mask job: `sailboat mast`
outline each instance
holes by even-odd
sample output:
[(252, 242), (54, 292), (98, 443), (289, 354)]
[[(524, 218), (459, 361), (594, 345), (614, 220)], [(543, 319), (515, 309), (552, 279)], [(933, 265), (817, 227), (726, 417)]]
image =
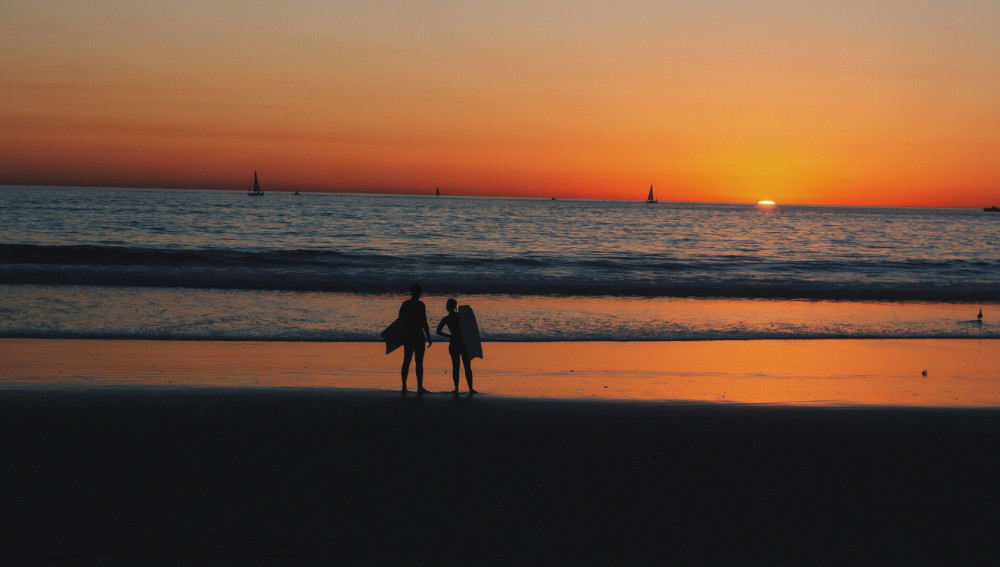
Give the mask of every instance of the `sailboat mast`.
[(263, 191), (261, 190), (256, 170), (255, 169), (252, 185), (248, 189), (248, 195), (253, 196), (263, 196)]

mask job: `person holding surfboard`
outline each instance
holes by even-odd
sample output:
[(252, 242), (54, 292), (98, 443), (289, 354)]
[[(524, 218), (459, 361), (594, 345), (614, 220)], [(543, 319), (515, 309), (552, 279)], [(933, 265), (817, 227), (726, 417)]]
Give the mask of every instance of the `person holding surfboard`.
[[(458, 394), (459, 388), (459, 365), (460, 359), (464, 366), (465, 374), (470, 395), (476, 393), (473, 387), (473, 375), (471, 367), (471, 359), (464, 343), (456, 299), (448, 299), (446, 303), (447, 316), (442, 319), (437, 328), (436, 334), (450, 338), (449, 351), (452, 360), (454, 389), (451, 393)], [(450, 334), (443, 331), (444, 327), (448, 327)]]
[(422, 293), (422, 287), (418, 284), (414, 284), (411, 288), (411, 299), (404, 301), (399, 310), (399, 320), (401, 324), (404, 353), (404, 358), (401, 370), (402, 386), (402, 392), (407, 394), (407, 379), (411, 360), (415, 358), (415, 370), (419, 395), (429, 392), (423, 388), (423, 362), (425, 350), (424, 343), (425, 335), (428, 349), (432, 344), (431, 337), (427, 321), (425, 304), (419, 300)]

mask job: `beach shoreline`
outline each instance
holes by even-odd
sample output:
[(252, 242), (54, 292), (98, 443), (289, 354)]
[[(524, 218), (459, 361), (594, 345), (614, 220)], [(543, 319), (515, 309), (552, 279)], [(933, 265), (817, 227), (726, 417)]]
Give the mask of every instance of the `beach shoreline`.
[[(450, 395), (445, 343), (428, 350), (428, 395), (399, 394), (398, 352), (387, 356), (377, 343), (217, 343), (193, 341), (105, 341), (2, 339), (0, 343), (0, 443), (2, 447), (0, 561), (5, 564), (282, 564), (591, 565), (626, 564), (756, 565), (987, 564), (995, 563), (1000, 499), (1000, 405), (996, 401), (996, 341), (753, 341), (705, 343), (487, 343), (485, 360), (475, 360), (477, 395)], [(957, 396), (967, 403), (938, 403), (933, 396)], [(930, 362), (929, 377), (916, 371)]]

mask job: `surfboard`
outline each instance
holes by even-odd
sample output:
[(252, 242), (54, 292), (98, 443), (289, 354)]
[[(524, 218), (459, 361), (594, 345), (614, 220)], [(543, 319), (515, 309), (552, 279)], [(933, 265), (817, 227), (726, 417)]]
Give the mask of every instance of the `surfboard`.
[(381, 337), (385, 342), (386, 354), (390, 353), (403, 345), (403, 326), (400, 319), (396, 319), (393, 323), (389, 325), (386, 329), (381, 332)]
[(467, 305), (462, 305), (458, 309), (459, 324), (462, 342), (470, 359), (475, 358), (483, 358), (481, 340), (477, 322), (475, 315), (471, 307)]

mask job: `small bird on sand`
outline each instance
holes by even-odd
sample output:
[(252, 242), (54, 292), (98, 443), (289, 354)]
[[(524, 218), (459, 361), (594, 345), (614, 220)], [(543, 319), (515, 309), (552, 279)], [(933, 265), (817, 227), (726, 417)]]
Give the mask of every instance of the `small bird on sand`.
[(983, 318), (982, 310), (980, 308), (978, 315), (977, 314), (977, 319), (981, 321)]

